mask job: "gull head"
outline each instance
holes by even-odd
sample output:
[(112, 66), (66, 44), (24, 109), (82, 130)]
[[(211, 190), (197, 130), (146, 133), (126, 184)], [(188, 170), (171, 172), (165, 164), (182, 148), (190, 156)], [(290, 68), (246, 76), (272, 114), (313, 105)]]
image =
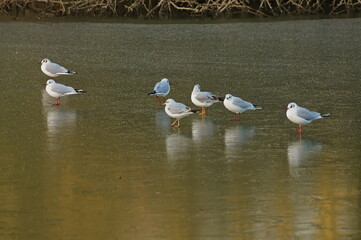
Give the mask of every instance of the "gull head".
[(225, 97), (225, 99), (230, 100), (233, 96), (230, 94), (226, 94)]
[(172, 99), (167, 99), (165, 103), (162, 104), (165, 105), (166, 105), (176, 102)]
[(293, 109), (297, 107), (297, 104), (293, 102), (292, 102), (290, 103), (289, 103), (286, 109), (286, 110), (291, 109)]
[(161, 81), (161, 82), (165, 82), (169, 83), (169, 79), (165, 78), (164, 77)]
[(49, 85), (55, 83), (55, 81), (51, 79), (47, 80), (47, 81), (45, 85)]
[(196, 92), (201, 91), (200, 85), (196, 84), (193, 89), (193, 91), (198, 91)]
[(46, 58), (44, 59), (39, 63), (42, 64), (50, 62), (50, 60)]

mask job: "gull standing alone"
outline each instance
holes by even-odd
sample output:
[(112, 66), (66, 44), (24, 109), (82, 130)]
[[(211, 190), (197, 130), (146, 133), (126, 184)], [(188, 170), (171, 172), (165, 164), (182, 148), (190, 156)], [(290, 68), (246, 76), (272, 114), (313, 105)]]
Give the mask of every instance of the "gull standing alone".
[(56, 103), (52, 105), (60, 105), (60, 97), (67, 96), (65, 95), (70, 95), (82, 93), (84, 93), (87, 91), (80, 89), (75, 89), (72, 87), (71, 87), (58, 83), (51, 79), (49, 79), (46, 83), (46, 92), (52, 97), (56, 98)]
[(41, 66), (41, 71), (42, 69), (43, 73), (51, 77), (57, 77), (60, 75), (73, 75), (77, 73), (73, 71), (70, 71), (56, 63), (51, 62), (50, 60), (45, 58), (40, 62)]
[(192, 92), (191, 97), (191, 101), (197, 106), (202, 108), (202, 112), (198, 114), (204, 117), (206, 113), (205, 108), (205, 107), (209, 107), (215, 103), (218, 102), (223, 101), (223, 98), (217, 96), (210, 92), (205, 92), (201, 91), (200, 85), (195, 85)]
[(240, 121), (240, 114), (248, 110), (251, 110), (262, 109), (262, 108), (258, 106), (244, 100), (238, 97), (233, 96), (230, 94), (226, 94), (225, 97), (224, 102), (223, 102), (225, 107), (230, 111), (234, 113), (234, 118), (231, 120), (236, 121)]
[(182, 103), (176, 102), (175, 100), (171, 99), (166, 99), (168, 100), (164, 103), (165, 107), (165, 112), (171, 117), (177, 119), (170, 125), (173, 127), (178, 127), (181, 125), (180, 124), (179, 120), (182, 118), (192, 114), (198, 111), (199, 110), (194, 110), (187, 106)]
[(161, 81), (156, 83), (154, 89), (155, 90), (147, 95), (153, 96), (154, 94), (157, 98), (157, 102), (162, 105), (163, 103), (161, 99), (159, 97), (160, 95), (163, 99), (164, 102), (164, 97), (168, 95), (170, 91), (170, 86), (169, 81), (167, 78), (163, 78)]
[(323, 117), (328, 117), (332, 114), (321, 114), (317, 112), (311, 111), (305, 108), (298, 106), (296, 103), (292, 102), (293, 103), (289, 103), (286, 109), (287, 110), (286, 115), (289, 120), (299, 125), (299, 129), (296, 133), (302, 134), (302, 126), (306, 124), (310, 123), (315, 120), (325, 118)]

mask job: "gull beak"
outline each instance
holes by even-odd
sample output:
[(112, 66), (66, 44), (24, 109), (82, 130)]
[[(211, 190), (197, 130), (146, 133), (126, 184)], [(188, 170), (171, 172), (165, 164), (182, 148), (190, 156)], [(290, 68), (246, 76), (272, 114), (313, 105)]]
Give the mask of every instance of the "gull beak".
[(289, 108), (287, 107), (283, 109), (287, 111)]
[(48, 85), (46, 84), (48, 83), (43, 83), (44, 86)]
[(163, 103), (160, 105), (167, 106), (165, 105), (167, 104)]

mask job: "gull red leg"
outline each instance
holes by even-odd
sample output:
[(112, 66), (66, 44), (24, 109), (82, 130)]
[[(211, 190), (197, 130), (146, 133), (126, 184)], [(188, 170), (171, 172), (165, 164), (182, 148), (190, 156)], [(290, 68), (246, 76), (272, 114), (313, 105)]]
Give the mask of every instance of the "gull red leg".
[(296, 133), (301, 134), (302, 134), (302, 125), (300, 123), (299, 128), (298, 132), (297, 130)]
[(60, 105), (60, 97), (57, 97), (56, 99), (56, 103), (52, 105), (56, 106)]

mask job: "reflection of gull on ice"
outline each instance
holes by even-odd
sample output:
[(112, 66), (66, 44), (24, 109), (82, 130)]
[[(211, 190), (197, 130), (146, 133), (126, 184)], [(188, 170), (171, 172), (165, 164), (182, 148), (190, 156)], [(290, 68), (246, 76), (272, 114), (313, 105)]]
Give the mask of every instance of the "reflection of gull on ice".
[(166, 147), (168, 159), (176, 159), (181, 158), (187, 155), (189, 148), (190, 143), (190, 139), (178, 133), (173, 133), (175, 134), (168, 135), (166, 138)]
[(156, 112), (155, 118), (156, 122), (156, 127), (161, 130), (169, 130), (169, 127), (171, 123), (171, 121), (169, 117), (163, 109), (162, 111), (160, 111)]
[(234, 127), (226, 129), (225, 134), (225, 145), (228, 147), (238, 146), (245, 142), (251, 138), (252, 138), (255, 132), (255, 127), (253, 126), (237, 126), (235, 127)]
[(291, 168), (296, 168), (300, 166), (302, 162), (302, 161), (306, 160), (311, 157), (318, 152), (320, 152), (322, 148), (322, 144), (318, 142), (312, 140), (306, 139), (302, 139), (294, 142), (289, 145), (287, 150), (288, 154), (288, 160), (290, 169)]
[(226, 129), (224, 138), (226, 149), (226, 155), (231, 156), (236, 156), (236, 153), (240, 146), (247, 141), (253, 137), (256, 129), (254, 126), (237, 126), (230, 128)]
[(75, 126), (75, 123), (77, 115), (75, 111), (75, 110), (60, 108), (62, 107), (49, 105), (49, 98), (51, 102), (52, 101), (50, 97), (46, 92), (45, 89), (42, 94), (42, 99), (44, 114), (46, 115), (48, 131), (50, 133), (58, 133), (65, 129), (70, 127), (72, 130)]
[(210, 120), (206, 119), (198, 119), (194, 118), (192, 122), (192, 138), (194, 142), (199, 143), (205, 138), (213, 135), (214, 133), (214, 126), (212, 122)]
[(47, 121), (47, 128), (48, 146), (49, 150), (53, 150), (57, 149), (59, 145), (62, 145), (61, 142), (64, 141), (70, 142), (68, 138), (74, 136), (75, 129), (76, 125), (77, 113), (73, 110), (65, 110), (58, 107), (53, 107), (53, 109), (48, 108), (45, 112)]
[[(72, 132), (74, 128), (77, 116), (75, 111), (73, 110), (64, 110), (57, 107), (54, 109), (46, 111), (47, 117), (48, 136), (49, 135), (61, 134), (59, 133), (62, 132), (66, 132), (63, 130), (65, 130), (69, 131), (69, 127)], [(55, 137), (57, 136), (52, 136)]]
[(43, 108), (44, 114), (46, 118), (47, 124), (47, 132), (49, 147), (54, 148), (61, 140), (61, 139), (67, 136), (73, 136), (76, 125), (77, 114), (75, 110), (61, 108), (61, 107), (49, 105), (48, 102), (48, 97), (46, 92), (44, 90), (43, 95)]

